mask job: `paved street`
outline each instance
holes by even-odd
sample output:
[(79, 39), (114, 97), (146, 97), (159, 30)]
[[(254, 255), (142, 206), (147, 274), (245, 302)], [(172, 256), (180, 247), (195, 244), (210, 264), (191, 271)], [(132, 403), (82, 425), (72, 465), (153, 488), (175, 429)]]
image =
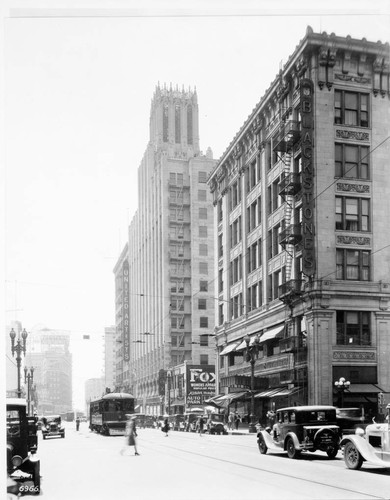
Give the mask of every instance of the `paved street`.
[(330, 460), (322, 453), (305, 455), (299, 460), (290, 460), (286, 456), (273, 454), (259, 455), (255, 435), (201, 436), (191, 433), (170, 432), (168, 438), (160, 431), (149, 429), (139, 429), (139, 457), (132, 455), (123, 456), (119, 453), (124, 441), (123, 437), (106, 437), (90, 432), (86, 423), (82, 423), (80, 432), (76, 432), (74, 423), (66, 423), (66, 439), (53, 438), (43, 441), (39, 432), (39, 454), (41, 462), (42, 488), (41, 499), (46, 500), (121, 499), (150, 500), (203, 499), (223, 500), (254, 499), (322, 499), (333, 500), (388, 499), (390, 495), (390, 470), (364, 466), (359, 472), (346, 469), (340, 452), (336, 460)]

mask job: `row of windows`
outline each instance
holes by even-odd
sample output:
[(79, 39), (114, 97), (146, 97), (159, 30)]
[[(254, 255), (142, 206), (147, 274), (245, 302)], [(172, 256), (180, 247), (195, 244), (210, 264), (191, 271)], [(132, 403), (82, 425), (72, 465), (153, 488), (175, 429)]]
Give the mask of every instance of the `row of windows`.
[[(183, 182), (184, 178), (183, 173), (175, 172), (170, 172), (169, 177), (169, 181), (171, 185), (182, 186), (183, 186)], [(207, 181), (208, 175), (206, 171), (198, 171), (198, 183), (203, 184), (207, 183)]]

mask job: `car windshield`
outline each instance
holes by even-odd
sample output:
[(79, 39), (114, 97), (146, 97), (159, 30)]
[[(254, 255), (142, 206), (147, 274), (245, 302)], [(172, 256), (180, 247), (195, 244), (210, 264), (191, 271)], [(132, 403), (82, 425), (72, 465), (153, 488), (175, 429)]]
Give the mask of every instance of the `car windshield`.
[(351, 408), (353, 409), (341, 409), (337, 410), (337, 415), (340, 417), (361, 417), (361, 410), (357, 408), (355, 409)]
[(47, 416), (49, 417), (44, 417), (43, 420), (47, 423), (60, 423), (61, 421), (61, 417), (57, 416)]
[(304, 413), (300, 415), (300, 421), (303, 422), (311, 423), (326, 422), (330, 421), (331, 422), (335, 420), (335, 412), (333, 411), (326, 411), (322, 410), (320, 411), (314, 411), (304, 412)]

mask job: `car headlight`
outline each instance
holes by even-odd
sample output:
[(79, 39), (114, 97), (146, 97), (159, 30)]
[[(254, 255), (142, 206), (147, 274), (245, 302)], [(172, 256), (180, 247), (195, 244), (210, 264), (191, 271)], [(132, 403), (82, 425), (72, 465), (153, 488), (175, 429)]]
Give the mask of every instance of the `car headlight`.
[(356, 427), (355, 434), (359, 436), (364, 436), (365, 432), (364, 429), (363, 429), (359, 427), (357, 429)]
[(12, 462), (13, 466), (18, 467), (22, 464), (23, 460), (21, 456), (17, 455), (14, 455), (12, 458)]

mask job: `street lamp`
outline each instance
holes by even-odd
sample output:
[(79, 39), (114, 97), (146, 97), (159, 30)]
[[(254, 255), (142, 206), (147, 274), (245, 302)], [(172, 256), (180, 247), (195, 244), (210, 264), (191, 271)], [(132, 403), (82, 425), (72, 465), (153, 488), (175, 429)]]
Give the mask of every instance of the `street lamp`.
[(170, 399), (171, 385), (171, 372), (169, 369), (167, 372), (167, 382), (168, 400), (168, 415), (170, 415), (171, 397)]
[(17, 372), (18, 386), (17, 392), (18, 398), (21, 398), (20, 377), (21, 360), (22, 360), (21, 354), (23, 353), (25, 356), (26, 350), (26, 341), (28, 334), (24, 328), (21, 334), (22, 341), (18, 335), (18, 339), (15, 344), (16, 333), (12, 327), (10, 334), (11, 342), (11, 349), (13, 357), (16, 353)]
[(251, 406), (250, 419), (248, 429), (252, 433), (256, 432), (256, 419), (254, 405), (255, 407), (254, 396), (255, 383), (254, 370), (255, 360), (257, 360), (260, 343), (260, 339), (257, 333), (251, 346), (250, 343), (250, 338), (248, 334), (244, 338), (246, 345), (246, 349), (245, 353), (246, 357), (246, 361), (250, 362), (251, 366)]
[(347, 381), (344, 377), (340, 377), (340, 379), (334, 383), (335, 386), (338, 392), (338, 406), (343, 409), (344, 401), (344, 392), (349, 389), (350, 385), (350, 381)]
[(24, 381), (25, 385), (27, 382), (27, 393), (28, 415), (30, 415), (30, 411), (31, 393), (32, 389), (33, 379), (34, 368), (32, 366), (29, 373), (27, 367), (25, 367), (24, 370), (25, 378), (24, 376)]

